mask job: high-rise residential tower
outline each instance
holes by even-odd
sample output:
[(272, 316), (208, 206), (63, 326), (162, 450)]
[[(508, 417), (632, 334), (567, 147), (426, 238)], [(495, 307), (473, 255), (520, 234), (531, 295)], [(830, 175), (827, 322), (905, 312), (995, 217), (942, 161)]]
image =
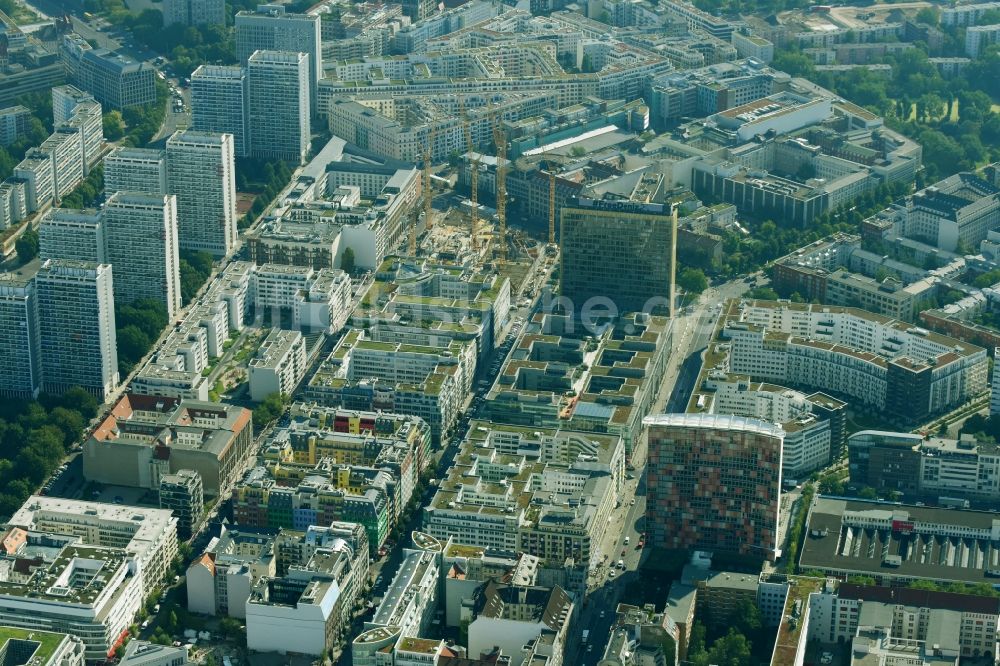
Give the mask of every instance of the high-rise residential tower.
[(0, 397), (29, 398), (36, 396), (41, 385), (40, 336), (36, 290), (33, 282), (11, 273), (0, 273), (0, 360)]
[(162, 8), (163, 12), (163, 26), (169, 26), (177, 23), (188, 26), (205, 25), (226, 25), (226, 5), (225, 0), (164, 0)]
[(299, 164), (303, 163), (309, 151), (310, 141), (310, 89), (308, 83), (308, 59), (305, 53), (277, 51), (257, 51), (248, 59), (248, 126), (251, 139), (251, 154), (262, 159), (284, 159)]
[(703, 413), (699, 414), (670, 414), (647, 417), (644, 422), (648, 427), (647, 498), (646, 519), (653, 546), (669, 549), (695, 549), (735, 553), (774, 560), (777, 555), (778, 523), (784, 431), (778, 425), (751, 418)]
[(79, 210), (56, 208), (47, 210), (42, 219), (39, 228), (39, 254), (42, 260), (51, 259), (67, 259), (102, 263), (106, 263), (106, 250), (103, 229), (102, 213), (94, 209)]
[(192, 128), (202, 132), (230, 133), (234, 136), (234, 151), (237, 157), (246, 157), (250, 150), (250, 140), (247, 130), (247, 92), (246, 69), (238, 66), (201, 65), (191, 74), (192, 108)]
[(107, 258), (114, 268), (114, 294), (119, 303), (129, 303), (138, 299), (154, 299), (164, 303), (168, 317), (172, 319), (181, 305), (176, 199), (173, 195), (155, 195), (126, 192), (117, 192), (108, 199), (104, 212), (104, 228), (107, 250)]
[(571, 200), (561, 211), (561, 295), (572, 302), (571, 307), (576, 313), (587, 307), (606, 307), (613, 304), (619, 313), (642, 311), (663, 311), (668, 308), (671, 276), (671, 235), (672, 215), (669, 205), (622, 201), (609, 201), (580, 198)]
[(71, 260), (47, 260), (35, 277), (40, 327), (40, 350), (43, 391), (59, 395), (74, 386), (80, 386), (103, 400), (119, 384), (112, 270), (111, 265)]
[(110, 194), (117, 192), (138, 192), (157, 195), (167, 194), (167, 179), (166, 158), (164, 150), (117, 147), (104, 158), (104, 171), (105, 191)]
[(311, 99), (315, 100), (317, 86), (323, 75), (323, 65), (321, 43), (321, 16), (317, 15), (286, 13), (284, 6), (277, 4), (260, 4), (255, 12), (247, 11), (238, 12), (235, 19), (236, 43), (237, 55), (241, 64), (246, 65), (251, 55), (260, 50), (269, 51), (304, 52), (308, 57), (308, 83)]
[(177, 199), (178, 238), (181, 248), (208, 252), (216, 256), (225, 256), (231, 251), (237, 239), (234, 137), (230, 134), (179, 130), (166, 141), (168, 189)]

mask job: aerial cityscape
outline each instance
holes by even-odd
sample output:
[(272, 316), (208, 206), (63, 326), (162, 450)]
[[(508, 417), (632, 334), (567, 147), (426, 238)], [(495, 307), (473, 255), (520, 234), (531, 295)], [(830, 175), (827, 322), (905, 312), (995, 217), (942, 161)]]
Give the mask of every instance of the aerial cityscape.
[(862, 0), (826, 5), (788, 0), (0, 0), (0, 666), (986, 666), (1000, 664), (1000, 280), (1000, 1)]

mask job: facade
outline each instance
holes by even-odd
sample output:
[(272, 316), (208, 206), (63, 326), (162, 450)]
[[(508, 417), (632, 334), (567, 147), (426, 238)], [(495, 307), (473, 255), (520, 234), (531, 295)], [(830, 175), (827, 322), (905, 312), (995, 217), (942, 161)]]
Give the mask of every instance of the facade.
[(30, 110), (23, 106), (19, 105), (15, 105), (0, 109), (0, 145), (7, 146), (17, 141), (19, 137), (28, 131), (31, 115)]
[(235, 66), (201, 65), (191, 74), (192, 114), (192, 126), (194, 130), (201, 132), (223, 133), (233, 135), (233, 145), (235, 156), (242, 157), (249, 155), (251, 139), (247, 127), (247, 77), (245, 68)]
[(988, 236), (989, 231), (1000, 228), (1000, 188), (976, 173), (962, 172), (944, 179), (913, 194), (898, 204), (891, 207), (884, 213), (892, 222), (894, 232), (898, 235), (916, 239), (926, 239), (933, 246), (949, 252), (957, 252), (960, 246), (975, 247)]
[(135, 639), (128, 643), (119, 661), (119, 666), (185, 666), (192, 663), (188, 658), (189, 647), (185, 645), (180, 647), (166, 646)]
[(152, 195), (117, 191), (108, 198), (103, 216), (103, 222), (108, 261), (115, 269), (114, 289), (116, 300), (124, 304), (146, 298), (162, 302), (169, 319), (173, 318), (181, 306), (178, 234), (177, 198), (172, 195)]
[(229, 134), (219, 134), (178, 129), (166, 142), (167, 170), (169, 189), (176, 197), (179, 246), (187, 250), (208, 252), (215, 256), (228, 256), (237, 241), (234, 137)]
[(0, 338), (5, 341), (0, 347), (0, 396), (24, 399), (36, 397), (42, 382), (41, 369), (40, 328), (36, 287), (32, 281), (23, 279), (12, 273), (0, 274)]
[(48, 260), (41, 267), (35, 279), (39, 307), (41, 364), (44, 391), (59, 394), (74, 386), (80, 386), (102, 399), (117, 387), (119, 382), (112, 274), (111, 265), (68, 260)]
[(81, 210), (54, 208), (44, 214), (39, 227), (39, 255), (42, 260), (51, 259), (64, 259), (102, 263), (107, 263), (107, 257), (102, 214), (95, 209)]
[(661, 311), (669, 309), (672, 252), (671, 247), (671, 206), (630, 201), (617, 202), (577, 199), (562, 207), (560, 241), (562, 261), (560, 271), (560, 295), (572, 302), (566, 306), (578, 313), (590, 303), (604, 310), (610, 303), (619, 313)]
[[(306, 53), (278, 51), (256, 51), (247, 59), (248, 103), (248, 131), (251, 138), (251, 154), (257, 158), (271, 159), (278, 158), (288, 160), (296, 164), (303, 164), (310, 148), (311, 131), (310, 124), (310, 82), (309, 75), (310, 59)], [(319, 20), (316, 16), (317, 31)]]
[(193, 470), (200, 475), (205, 493), (215, 496), (225, 493), (235, 485), (252, 461), (254, 453), (250, 410), (230, 405), (139, 395), (127, 395), (120, 399), (106, 419), (97, 427), (84, 445), (83, 460), (84, 478), (101, 483), (155, 489), (159, 488), (164, 477), (185, 470)]
[[(1000, 372), (994, 371), (991, 381), (990, 408), (990, 416), (995, 416), (1000, 414)], [(994, 357), (995, 359), (998, 352), (997, 348), (994, 348)]]
[(54, 171), (51, 154), (42, 152), (36, 148), (28, 149), (25, 158), (14, 168), (14, 177), (23, 182), (25, 195), (24, 199), (26, 214), (34, 213), (44, 208), (53, 202), (55, 195)]
[(202, 480), (200, 474), (192, 470), (182, 469), (176, 473), (163, 475), (160, 479), (159, 499), (160, 508), (169, 509), (177, 519), (178, 539), (187, 540), (193, 536), (200, 524), (204, 509), (204, 492)]
[(251, 288), (254, 292), (254, 302), (257, 314), (268, 314), (274, 322), (290, 315), (292, 329), (305, 331), (320, 330), (332, 333), (341, 329), (346, 322), (352, 308), (352, 289), (350, 277), (342, 271), (330, 268), (317, 270), (307, 267), (300, 267), (275, 264), (265, 264), (258, 267), (253, 274)]
[(524, 662), (522, 647), (534, 641), (544, 641), (551, 650), (547, 663), (557, 666), (561, 664), (564, 647), (568, 640), (569, 627), (576, 614), (575, 607), (571, 597), (561, 588), (527, 587), (503, 584), (490, 581), (479, 591), (474, 600), (476, 618), (468, 625), (469, 651), (473, 654), (486, 654), (498, 646), (510, 659), (511, 666), (521, 666)]
[(760, 420), (731, 416), (696, 414), (650, 416), (643, 422), (649, 426), (649, 457), (647, 465), (647, 525), (653, 545), (670, 549), (702, 549), (734, 552), (773, 560), (779, 554), (777, 536), (783, 432), (780, 427)]
[(307, 361), (305, 339), (299, 331), (289, 331), (278, 329), (272, 329), (259, 348), (256, 357), (249, 362), (249, 379), (251, 400), (262, 401), (270, 395), (276, 393), (287, 396), (291, 395), (305, 374)]
[(154, 195), (164, 195), (168, 194), (166, 156), (163, 150), (126, 147), (117, 147), (104, 158), (104, 169), (105, 189), (108, 193), (123, 192), (133, 192)]
[(727, 307), (723, 337), (731, 342), (730, 370), (764, 381), (810, 387), (839, 394), (872, 406), (901, 421), (919, 421), (952, 408), (983, 392), (987, 388), (986, 349), (857, 308), (788, 303), (784, 301), (750, 301), (745, 303), (730, 302)]
[(174, 24), (180, 24), (189, 26), (204, 25), (215, 25), (226, 26), (226, 9), (224, 0), (165, 0), (163, 6), (164, 26), (170, 26)]

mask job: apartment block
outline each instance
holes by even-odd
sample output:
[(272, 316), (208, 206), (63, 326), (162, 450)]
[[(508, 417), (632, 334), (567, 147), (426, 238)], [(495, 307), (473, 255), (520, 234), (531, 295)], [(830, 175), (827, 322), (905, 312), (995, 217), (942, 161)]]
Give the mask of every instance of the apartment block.
[(274, 545), (279, 530), (256, 529), (243, 526), (223, 525), (219, 536), (211, 539), (205, 551), (190, 564), (187, 570), (187, 607), (192, 612), (205, 615), (246, 618), (246, 603), (253, 589), (261, 579), (275, 576), (277, 572)]
[(35, 213), (49, 205), (53, 202), (55, 195), (55, 189), (53, 163), (51, 154), (42, 152), (35, 148), (28, 150), (25, 157), (14, 169), (14, 178), (23, 182), (25, 195), (24, 200), (24, 207), (27, 214)]
[(8, 228), (24, 219), (27, 214), (26, 205), (25, 180), (14, 178), (10, 178), (0, 183), (0, 230)]
[(170, 192), (176, 195), (179, 243), (183, 249), (198, 251), (205, 251), (217, 256), (226, 256), (230, 254), (237, 240), (234, 140), (232, 135), (182, 130), (178, 130), (166, 142), (167, 174)]
[[(251, 137), (251, 155), (264, 159), (284, 159), (296, 164), (303, 164), (310, 148), (311, 135), (310, 116), (310, 59), (308, 55), (300, 52), (259, 50), (254, 52), (247, 60), (248, 102), (248, 130)], [(317, 15), (316, 20), (317, 32), (319, 20)]]
[(265, 338), (253, 359), (249, 362), (249, 379), (251, 400), (262, 401), (268, 396), (275, 393), (290, 396), (304, 376), (307, 362), (306, 354), (305, 339), (299, 331), (289, 331), (275, 328)]
[(232, 134), (234, 152), (237, 157), (246, 157), (250, 152), (251, 139), (247, 127), (247, 77), (245, 68), (236, 66), (208, 65), (201, 65), (191, 74), (192, 114), (192, 129), (201, 132)]
[(339, 331), (347, 321), (352, 307), (352, 289), (350, 277), (341, 270), (327, 268), (315, 270), (310, 267), (291, 266), (276, 264), (265, 264), (258, 267), (252, 275), (251, 287), (254, 291), (254, 304), (258, 313), (269, 315), (273, 322), (290, 317), (292, 329), (305, 331), (322, 330), (328, 333)]
[(164, 195), (168, 194), (167, 179), (166, 156), (164, 150), (126, 147), (117, 147), (104, 158), (104, 169), (105, 189), (108, 193), (123, 192), (133, 192), (154, 195)]
[(989, 231), (1000, 228), (1000, 189), (976, 173), (962, 172), (949, 177), (911, 195), (900, 204), (893, 206), (886, 212), (893, 222), (893, 230), (897, 235), (918, 239), (928, 239), (931, 245), (950, 252), (957, 252), (960, 245), (974, 248), (987, 237)]
[(35, 282), (38, 297), (41, 361), (44, 392), (59, 394), (74, 386), (80, 386), (102, 399), (115, 389), (119, 383), (112, 272), (111, 265), (69, 260), (46, 260), (36, 275)]
[(64, 259), (102, 263), (107, 263), (106, 243), (104, 236), (104, 226), (101, 212), (94, 209), (79, 210), (55, 208), (46, 212), (42, 218), (39, 228), (39, 255), (42, 260), (51, 259)]
[(204, 491), (202, 479), (198, 472), (187, 469), (182, 469), (175, 473), (163, 475), (160, 479), (159, 497), (160, 507), (171, 511), (178, 521), (177, 526), (179, 540), (189, 540), (194, 534), (200, 525), (204, 510)]
[(743, 304), (732, 302), (725, 306), (723, 336), (731, 342), (731, 370), (764, 381), (805, 386), (836, 393), (875, 407), (901, 421), (919, 421), (963, 403), (987, 388), (985, 349), (896, 320), (855, 308), (790, 303), (785, 301), (750, 301)]
[(295, 476), (276, 479), (273, 473), (284, 473), (283, 466), (272, 464), (252, 469), (235, 490), (233, 497), (234, 516), (238, 525), (255, 528), (305, 530), (311, 525), (326, 525), (338, 521), (357, 523), (363, 526), (367, 534), (369, 551), (372, 556), (381, 548), (396, 522), (392, 501), (396, 496), (397, 482), (387, 470), (334, 464), (329, 458), (308, 467), (309, 473), (295, 472)]
[(41, 370), (40, 326), (36, 288), (33, 282), (9, 272), (0, 274), (0, 338), (5, 342), (0, 348), (0, 395), (10, 398), (26, 399), (36, 397), (42, 383)]
[(557, 666), (561, 663), (571, 624), (575, 616), (575, 605), (571, 597), (561, 588), (527, 587), (491, 582), (480, 590), (475, 599), (475, 618), (469, 625), (469, 649), (472, 654), (484, 654), (497, 647), (510, 656), (511, 666), (521, 666), (524, 662), (523, 647), (535, 641), (544, 642), (547, 663)]
[(108, 261), (115, 269), (114, 289), (116, 299), (124, 304), (147, 298), (163, 303), (168, 318), (172, 319), (181, 306), (178, 236), (177, 197), (126, 192), (116, 192), (108, 198), (103, 216), (103, 222)]
[(41, 154), (46, 154), (50, 156), (53, 172), (53, 196), (57, 201), (68, 194), (82, 182), (85, 170), (82, 133), (79, 128), (63, 126), (56, 129), (36, 150)]
[(180, 24), (188, 26), (207, 25), (226, 26), (226, 8), (224, 0), (164, 0), (163, 6), (164, 26), (170, 26), (176, 24)]
[(160, 489), (164, 477), (191, 469), (200, 476), (204, 493), (215, 496), (224, 494), (232, 488), (250, 465), (254, 456), (253, 439), (250, 410), (230, 405), (130, 394), (120, 399), (111, 412), (84, 443), (83, 470), (86, 479), (100, 483), (155, 489)]
[(57, 129), (71, 129), (79, 133), (82, 142), (83, 176), (88, 175), (90, 170), (100, 158), (104, 139), (103, 130), (103, 117), (101, 104), (90, 94), (70, 85), (63, 85), (51, 88), (53, 108), (53, 126)]
[(569, 301), (565, 306), (575, 313), (595, 311), (606, 317), (609, 308), (620, 314), (631, 312), (661, 313), (670, 310), (669, 302), (672, 258), (671, 239), (672, 212), (670, 206), (632, 201), (612, 201), (577, 199), (562, 207), (560, 241), (562, 261), (560, 271), (560, 296)]

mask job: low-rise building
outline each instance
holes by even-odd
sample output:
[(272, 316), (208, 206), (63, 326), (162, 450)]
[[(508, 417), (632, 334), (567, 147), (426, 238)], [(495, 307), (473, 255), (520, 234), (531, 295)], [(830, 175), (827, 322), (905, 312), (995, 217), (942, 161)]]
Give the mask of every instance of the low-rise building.
[(184, 469), (193, 470), (200, 475), (206, 493), (212, 495), (226, 494), (239, 479), (255, 456), (250, 410), (230, 405), (129, 394), (122, 398), (84, 444), (83, 461), (84, 476), (89, 480), (101, 483), (158, 489), (164, 476)]
[(262, 578), (276, 575), (276, 560), (274, 552), (274, 542), (278, 530), (255, 529), (243, 526), (233, 527), (224, 526), (219, 537), (212, 538), (204, 553), (195, 559), (187, 568), (187, 607), (192, 612), (209, 615), (220, 615), (241, 618), (246, 616), (246, 603), (256, 582)]

